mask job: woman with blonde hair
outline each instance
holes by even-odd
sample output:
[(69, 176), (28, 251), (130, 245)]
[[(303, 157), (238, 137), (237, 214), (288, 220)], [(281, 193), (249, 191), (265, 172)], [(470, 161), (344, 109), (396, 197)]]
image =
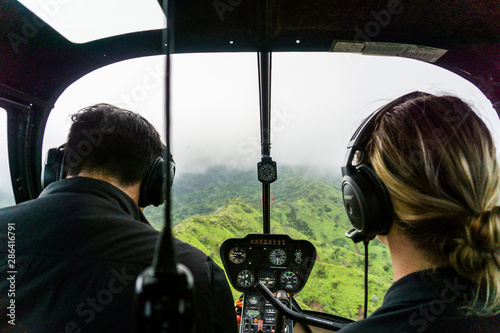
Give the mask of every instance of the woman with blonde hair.
[(454, 96), (436, 96), (414, 91), (391, 102), (370, 116), (360, 127), (350, 142), (347, 161), (343, 169), (343, 191), (345, 208), (354, 227), (356, 241), (377, 238), (389, 247), (393, 264), (395, 282), (387, 292), (382, 306), (366, 319), (352, 324), (341, 332), (500, 332), (500, 214), (499, 199), (500, 173), (493, 139), (486, 125), (465, 102)]

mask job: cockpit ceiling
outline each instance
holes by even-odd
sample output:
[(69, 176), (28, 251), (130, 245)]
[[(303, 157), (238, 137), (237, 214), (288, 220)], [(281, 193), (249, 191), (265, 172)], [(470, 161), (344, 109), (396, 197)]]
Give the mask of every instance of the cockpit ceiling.
[[(238, 48), (238, 43), (229, 44), (228, 40), (239, 35), (248, 39), (248, 47), (257, 48), (266, 36), (266, 25), (268, 32), (267, 46), (273, 51), (310, 50), (328, 50), (333, 40), (352, 40), (358, 35), (357, 31), (361, 30), (370, 40), (416, 44), (443, 47), (448, 47), (463, 44), (488, 43), (498, 43), (500, 36), (500, 3), (496, 1), (432, 1), (426, 0), (414, 1), (402, 0), (366, 1), (312, 0), (308, 1), (292, 0), (282, 0), (270, 1), (269, 8), (258, 8), (258, 1), (246, 1), (240, 0), (222, 1), (197, 1), (194, 7), (192, 1), (181, 1), (176, 4), (176, 35), (183, 38), (177, 38), (176, 47), (180, 52), (192, 52), (199, 48), (216, 51), (216, 45), (208, 46), (213, 42), (219, 40), (229, 50)], [(295, 39), (301, 39), (301, 45), (296, 45)], [(266, 10), (269, 14), (267, 20), (263, 17)], [(250, 40), (254, 41), (254, 45), (250, 45)]]
[[(324, 0), (277, 0), (269, 1), (223, 0), (182, 0), (173, 2), (175, 38), (172, 50), (177, 53), (194, 52), (316, 51), (328, 51), (334, 41), (357, 41), (385, 42), (423, 45), (449, 50), (435, 64), (452, 71), (473, 82), (495, 103), (500, 101), (500, 2), (496, 0), (483, 1), (389, 0), (380, 1)], [(162, 53), (161, 30), (143, 31), (115, 36), (82, 44), (72, 43), (48, 25), (44, 24), (19, 2), (10, 0), (0, 4), (2, 40), (0, 44), (0, 86), (1, 98), (6, 96), (20, 101), (31, 96), (50, 103), (69, 84), (86, 73), (108, 64), (131, 58), (158, 54)]]

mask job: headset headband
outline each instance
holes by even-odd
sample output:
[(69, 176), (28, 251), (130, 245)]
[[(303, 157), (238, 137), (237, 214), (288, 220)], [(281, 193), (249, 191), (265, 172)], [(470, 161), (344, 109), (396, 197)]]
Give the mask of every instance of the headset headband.
[(363, 155), (358, 164), (364, 159), (364, 150), (373, 131), (378, 119), (385, 113), (395, 107), (404, 103), (409, 100), (420, 97), (430, 96), (430, 94), (422, 92), (416, 91), (402, 96), (394, 100), (386, 105), (375, 111), (366, 118), (363, 121), (360, 126), (356, 129), (347, 146), (347, 151), (342, 169), (342, 176), (351, 175), (355, 172), (357, 166), (352, 164), (356, 152), (360, 151)]

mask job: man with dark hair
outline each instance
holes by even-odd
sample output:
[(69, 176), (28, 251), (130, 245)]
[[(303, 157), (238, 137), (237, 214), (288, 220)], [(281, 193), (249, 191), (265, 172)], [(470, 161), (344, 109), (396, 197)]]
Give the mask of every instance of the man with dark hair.
[(70, 130), (66, 147), (68, 151), (66, 158), (68, 165), (68, 175), (76, 176), (83, 172), (95, 172), (110, 176), (118, 180), (124, 185), (134, 185), (142, 181), (146, 177), (155, 158), (162, 154), (164, 147), (157, 131), (148, 121), (138, 114), (126, 110), (122, 110), (107, 104), (99, 104), (82, 110), (71, 117), (73, 123)]
[[(160, 233), (148, 223), (139, 205), (142, 200), (141, 187), (150, 173), (152, 166), (165, 149), (153, 125), (139, 115), (107, 104), (99, 104), (84, 109), (71, 117), (73, 121), (65, 148), (67, 178), (49, 184), (37, 199), (0, 210), (0, 225), (2, 238), (9, 226), (15, 226), (15, 266), (14, 281), (0, 279), (0, 292), (2, 299), (0, 306), (0, 329), (29, 332), (130, 332), (134, 331), (133, 314), (134, 285), (137, 275), (151, 265), (155, 246)], [(189, 268), (195, 281), (197, 307), (194, 322), (197, 332), (236, 332), (237, 328), (231, 293), (223, 270), (201, 251), (174, 238), (177, 260)], [(0, 269), (4, 277), (9, 270), (6, 244), (1, 248)], [(16, 295), (6, 300), (10, 290)], [(16, 326), (5, 322), (13, 319)]]

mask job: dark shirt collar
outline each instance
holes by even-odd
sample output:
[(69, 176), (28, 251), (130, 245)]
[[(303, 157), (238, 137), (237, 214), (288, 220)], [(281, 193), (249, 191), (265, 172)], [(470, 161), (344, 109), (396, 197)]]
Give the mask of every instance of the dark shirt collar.
[(72, 193), (78, 193), (100, 197), (119, 207), (136, 220), (147, 223), (147, 220), (137, 204), (124, 192), (115, 186), (105, 181), (84, 177), (73, 177), (54, 182), (50, 184), (42, 192), (39, 197), (41, 198), (57, 194)]
[(459, 296), (464, 296), (474, 288), (473, 283), (461, 277), (451, 268), (443, 268), (434, 269), (421, 271), (409, 274), (396, 281), (389, 289), (384, 297), (383, 306), (388, 307), (403, 303), (420, 302), (424, 300), (430, 300), (442, 297), (443, 294), (451, 292)]

